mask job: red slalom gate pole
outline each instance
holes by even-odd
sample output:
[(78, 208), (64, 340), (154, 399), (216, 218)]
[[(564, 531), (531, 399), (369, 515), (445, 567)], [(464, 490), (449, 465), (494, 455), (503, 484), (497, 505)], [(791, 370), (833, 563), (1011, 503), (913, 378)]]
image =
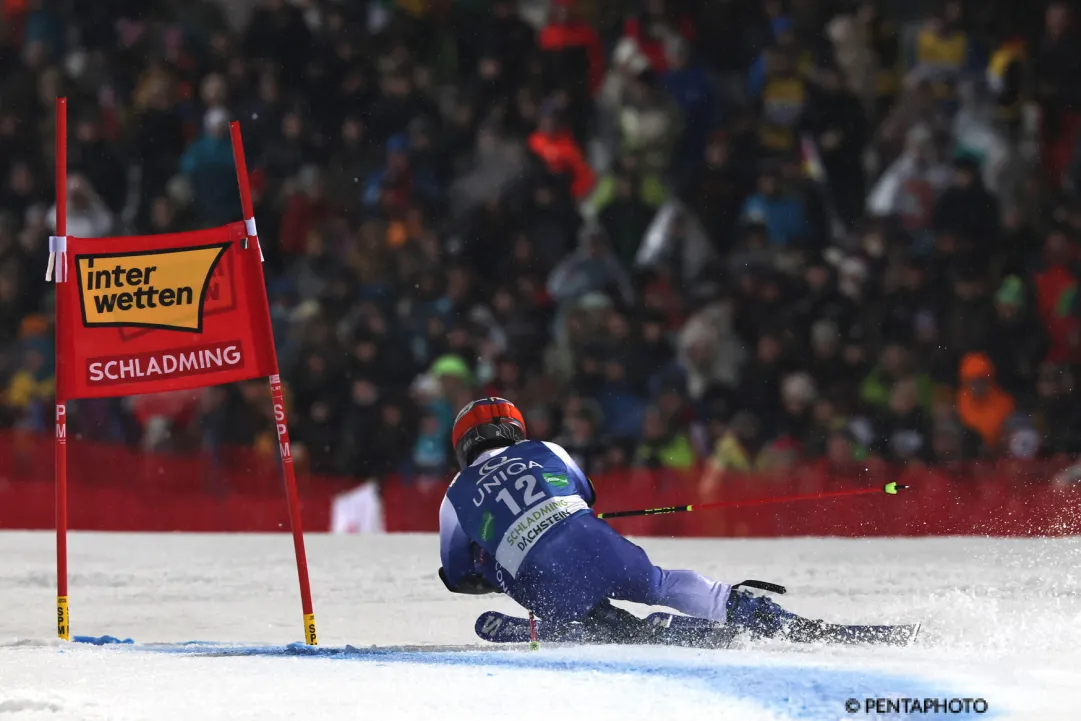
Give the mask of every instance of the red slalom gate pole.
[(285, 486), (298, 573), (302, 605), (305, 643), (313, 646), (318, 644), (317, 634), (302, 527), (302, 518), (289, 437), (280, 375), (276, 374), (270, 377), (270, 387), (285, 481)]
[[(285, 487), (296, 560), (302, 605), (305, 643), (313, 646), (318, 644), (316, 625), (310, 588), (309, 574), (303, 535), (300, 503), (291, 448), (282, 387), (275, 348), (274, 372), (269, 381), (283, 470)], [(253, 210), (248, 173), (239, 123), (234, 121), (230, 123), (231, 140), (247, 237), (243, 246), (246, 250), (251, 242), (261, 254)], [(265, 322), (273, 344), (271, 321), (268, 312)], [(259, 269), (259, 280), (264, 282), (260, 264)]]
[(597, 518), (605, 519), (657, 515), (713, 509), (743, 507), (772, 504), (877, 494), (895, 495), (909, 486), (891, 482), (881, 487), (819, 492), (818, 493), (716, 502), (635, 510), (601, 513), (597, 514)]
[[(70, 641), (70, 621), (68, 603), (68, 579), (67, 536), (68, 524), (67, 489), (66, 399), (63, 395), (61, 384), (56, 385), (55, 409), (54, 470), (56, 494), (57, 631), (58, 638)], [(54, 261), (52, 269), (56, 282), (66, 281), (67, 134), (67, 104), (65, 96), (56, 99), (55, 116), (55, 152), (56, 196), (55, 240), (51, 242)], [(62, 335), (66, 326), (64, 321), (65, 305), (60, 299), (61, 289), (57, 284), (55, 310), (56, 377), (61, 378), (61, 365), (64, 361)]]

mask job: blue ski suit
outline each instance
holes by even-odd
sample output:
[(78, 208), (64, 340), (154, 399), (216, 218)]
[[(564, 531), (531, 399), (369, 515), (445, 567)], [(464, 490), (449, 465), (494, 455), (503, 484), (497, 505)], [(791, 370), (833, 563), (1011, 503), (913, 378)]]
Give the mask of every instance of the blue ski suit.
[(626, 539), (591, 513), (596, 494), (590, 481), (564, 449), (555, 443), (525, 440), (511, 446), (484, 451), (451, 482), (440, 509), (441, 578), (450, 591), (470, 593), (499, 589), (543, 619), (559, 621), (580, 620), (605, 598), (672, 607), (686, 614), (723, 622), (731, 587), (690, 571), (661, 569), (652, 563), (643, 549)]

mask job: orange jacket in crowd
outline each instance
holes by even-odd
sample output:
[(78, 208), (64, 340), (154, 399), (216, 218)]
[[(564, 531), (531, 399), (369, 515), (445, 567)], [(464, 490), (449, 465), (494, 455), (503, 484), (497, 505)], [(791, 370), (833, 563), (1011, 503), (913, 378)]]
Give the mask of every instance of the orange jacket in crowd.
[(569, 132), (559, 131), (549, 134), (538, 130), (529, 137), (529, 148), (543, 160), (551, 172), (558, 174), (569, 174), (571, 178), (571, 190), (576, 199), (581, 201), (593, 188), (596, 181), (596, 174), (586, 161), (581, 149)]
[[(550, 22), (541, 32), (538, 38), (538, 45), (542, 51), (558, 52), (577, 47), (583, 48), (586, 52), (588, 60), (588, 82), (591, 93), (595, 94), (603, 82), (605, 70), (605, 51), (598, 32), (586, 22), (571, 18), (563, 22)], [(568, 6), (573, 4), (563, 0), (562, 4)]]
[[(982, 353), (968, 353), (962, 360), (960, 370), (961, 387), (957, 397), (958, 412), (963, 424), (980, 435), (986, 448), (996, 448), (999, 442), (1003, 425), (1015, 408), (1015, 400), (995, 383), (995, 368), (989, 357)], [(976, 396), (968, 386), (973, 380), (988, 380), (987, 392), (981, 397)]]

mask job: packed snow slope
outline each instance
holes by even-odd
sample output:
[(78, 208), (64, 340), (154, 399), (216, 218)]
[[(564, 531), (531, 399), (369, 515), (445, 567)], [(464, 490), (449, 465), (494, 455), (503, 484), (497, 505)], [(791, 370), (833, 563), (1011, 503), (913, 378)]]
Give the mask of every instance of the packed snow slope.
[[(491, 608), (515, 613), (515, 605), (498, 596), (467, 597), (448, 594), (437, 579), (438, 553), (434, 535), (307, 537), (321, 651), (308, 655), (287, 646), (301, 639), (301, 613), (289, 536), (72, 534), (70, 541), (70, 608), (73, 634), (133, 638), (136, 644), (99, 646), (55, 641), (54, 536), (44, 532), (0, 532), (0, 720), (426, 719), (531, 718), (647, 720), (914, 718), (1081, 719), (1081, 539), (923, 539), (641, 540), (657, 564), (695, 569), (730, 582), (753, 578), (783, 583), (790, 591), (781, 601), (795, 612), (839, 622), (924, 622), (919, 644), (902, 649), (802, 647), (774, 642), (725, 652), (635, 647), (580, 648), (547, 646), (536, 652), (480, 644), (472, 632), (477, 614)], [(984, 699), (987, 711), (963, 713), (875, 714), (874, 698)], [(846, 711), (847, 700), (856, 698), (857, 713)]]

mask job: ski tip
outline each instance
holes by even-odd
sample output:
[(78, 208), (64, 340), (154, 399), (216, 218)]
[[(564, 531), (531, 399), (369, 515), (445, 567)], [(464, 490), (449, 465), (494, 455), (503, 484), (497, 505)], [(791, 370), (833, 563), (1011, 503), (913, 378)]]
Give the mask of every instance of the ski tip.
[(886, 494), (895, 495), (900, 491), (908, 488), (908, 485), (901, 484), (897, 482), (890, 482), (884, 485), (883, 489)]

